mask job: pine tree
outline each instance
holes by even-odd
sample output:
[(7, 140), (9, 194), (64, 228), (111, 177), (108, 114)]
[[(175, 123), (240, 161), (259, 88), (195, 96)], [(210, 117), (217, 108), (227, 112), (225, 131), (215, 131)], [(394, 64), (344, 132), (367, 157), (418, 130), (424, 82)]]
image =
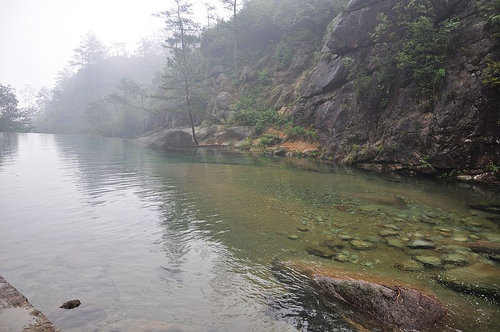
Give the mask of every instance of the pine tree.
[(166, 28), (170, 36), (166, 40), (166, 46), (170, 51), (170, 55), (168, 65), (172, 71), (181, 75), (183, 83), (185, 98), (185, 106), (188, 113), (193, 137), (194, 144), (198, 145), (195, 131), (190, 97), (191, 93), (189, 63), (189, 59), (194, 49), (199, 42), (198, 32), (199, 28), (192, 18), (192, 4), (185, 0), (174, 0), (175, 4), (173, 8), (159, 14), (165, 17)]

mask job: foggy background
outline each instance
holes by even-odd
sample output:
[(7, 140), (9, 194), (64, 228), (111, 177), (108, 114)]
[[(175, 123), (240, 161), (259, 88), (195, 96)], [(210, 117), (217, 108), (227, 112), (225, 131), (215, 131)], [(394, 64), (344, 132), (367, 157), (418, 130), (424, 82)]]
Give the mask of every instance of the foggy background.
[[(81, 1), (73, 0), (0, 0), (0, 81), (13, 87), (18, 91), (28, 84), (37, 90), (44, 86), (52, 87), (57, 74), (71, 59), (74, 50), (79, 44), (83, 35), (92, 32), (107, 46), (112, 47), (114, 43), (124, 42), (129, 52), (135, 50), (141, 37), (146, 37), (161, 33), (165, 25), (161, 18), (153, 17), (153, 14), (168, 9), (173, 5), (171, 0), (92, 0)], [(205, 1), (195, 1), (193, 7), (196, 20), (204, 24), (206, 14)], [(217, 12), (219, 16), (228, 15), (219, 5)]]

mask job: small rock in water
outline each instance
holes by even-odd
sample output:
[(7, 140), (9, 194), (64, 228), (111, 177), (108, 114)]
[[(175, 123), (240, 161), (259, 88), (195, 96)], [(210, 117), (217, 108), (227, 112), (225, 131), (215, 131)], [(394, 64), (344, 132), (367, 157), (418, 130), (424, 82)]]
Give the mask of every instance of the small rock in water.
[(374, 248), (374, 244), (370, 242), (361, 240), (354, 239), (356, 240), (351, 240), (351, 242), (350, 242), (353, 247), (358, 250), (367, 250), (372, 249)]
[(424, 270), (424, 266), (418, 262), (414, 260), (407, 260), (407, 261), (400, 263), (395, 264), (395, 268), (404, 271), (416, 272)]
[(329, 248), (324, 246), (318, 245), (314, 246), (310, 246), (306, 248), (306, 252), (310, 254), (311, 255), (317, 256), (323, 258), (330, 258), (336, 254), (336, 252)]
[(408, 247), (412, 248), (413, 249), (434, 249), (436, 246), (434, 242), (429, 240), (419, 239), (417, 239), (413, 241), (409, 243), (408, 242)]
[(467, 225), (475, 227), (483, 227), (483, 224), (479, 222), (475, 221), (471, 221), (467, 222)]
[(481, 237), (474, 234), (470, 234), (472, 235), (469, 235), (469, 239), (473, 240), (477, 240), (481, 239)]
[(457, 242), (466, 242), (468, 241), (468, 237), (465, 235), (460, 234), (455, 236), (452, 239)]
[(482, 233), (482, 234), (487, 240), (495, 242), (500, 242), (500, 233), (486, 232), (487, 233)]
[(498, 255), (489, 255), (488, 258), (493, 261), (500, 263), (500, 255), (496, 254)]
[(463, 266), (464, 265), (468, 265), (469, 262), (466, 256), (461, 254), (455, 253), (451, 253), (453, 254), (449, 254), (442, 257), (442, 261), (446, 264), (450, 264)]
[(429, 256), (419, 255), (412, 258), (426, 266), (437, 267), (441, 266), (442, 262), (440, 258), (435, 256)]
[(67, 309), (72, 309), (77, 307), (81, 305), (81, 302), (77, 299), (73, 300), (71, 300), (66, 302), (60, 306), (60, 308)]
[(293, 240), (297, 240), (298, 238), (298, 236), (294, 234), (291, 235), (290, 236), (289, 234), (288, 239)]
[(398, 234), (400, 233), (394, 230), (388, 229), (384, 229), (379, 232), (379, 235), (383, 237), (396, 236), (400, 235)]
[(424, 219), (420, 219), (420, 222), (432, 225), (436, 225), (437, 223), (438, 222), (432, 219), (422, 218)]
[(393, 238), (389, 238), (385, 240), (388, 246), (393, 247), (399, 249), (404, 249), (405, 245), (404, 242), (399, 239)]
[(340, 262), (345, 263), (343, 262), (348, 262), (350, 259), (351, 258), (347, 255), (343, 253), (340, 253), (335, 256), (334, 255), (334, 260)]
[(340, 235), (339, 238), (344, 241), (350, 241), (352, 238), (352, 236), (344, 234), (342, 235)]
[(308, 232), (309, 230), (309, 228), (305, 226), (301, 226), (296, 229), (299, 231), (304, 232)]
[(337, 242), (333, 240), (326, 240), (320, 243), (322, 244), (320, 245), (328, 247), (332, 249), (342, 249), (346, 246), (343, 243)]
[(383, 227), (386, 228), (394, 230), (399, 230), (399, 227), (395, 225), (391, 224), (384, 224)]

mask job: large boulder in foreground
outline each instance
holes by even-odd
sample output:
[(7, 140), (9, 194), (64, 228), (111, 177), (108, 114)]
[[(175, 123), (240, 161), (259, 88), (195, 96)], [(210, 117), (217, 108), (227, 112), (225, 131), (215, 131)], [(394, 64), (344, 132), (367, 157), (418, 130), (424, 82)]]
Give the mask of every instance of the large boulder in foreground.
[(183, 149), (190, 148), (194, 147), (192, 136), (186, 132), (181, 130), (171, 129), (166, 129), (155, 132), (148, 136), (140, 138), (139, 141), (144, 143), (153, 148), (168, 150), (173, 149)]
[(12, 331), (35, 332), (60, 332), (52, 323), (48, 321), (47, 317), (33, 307), (28, 301), (26, 297), (21, 294), (2, 277), (0, 275), (0, 331)]
[(441, 284), (456, 291), (463, 293), (488, 297), (496, 302), (500, 302), (500, 269), (493, 265), (480, 262), (470, 266), (457, 268), (439, 274), (434, 277)]
[(306, 277), (321, 296), (335, 310), (343, 306), (356, 312), (356, 319), (363, 315), (379, 322), (383, 329), (409, 331), (427, 329), (432, 328), (446, 316), (447, 310), (441, 302), (432, 296), (420, 290), (406, 286), (398, 281), (382, 279), (375, 276), (360, 275), (335, 268), (326, 268), (304, 263), (288, 263), (278, 263), (282, 267), (290, 269)]

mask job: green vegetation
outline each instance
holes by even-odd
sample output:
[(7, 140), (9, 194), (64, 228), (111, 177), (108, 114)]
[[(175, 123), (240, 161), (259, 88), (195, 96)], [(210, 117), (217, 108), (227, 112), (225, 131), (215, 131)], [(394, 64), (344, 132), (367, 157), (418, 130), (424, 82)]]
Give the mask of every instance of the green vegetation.
[[(54, 89), (45, 91), (37, 101), (36, 118), (35, 124), (38, 131), (46, 132), (91, 134), (121, 137), (135, 137), (148, 131), (163, 127), (228, 123), (254, 126), (257, 134), (272, 126), (282, 126), (288, 119), (279, 116), (277, 110), (259, 99), (269, 92), (263, 89), (270, 86), (279, 71), (288, 67), (296, 51), (303, 47), (320, 47), (322, 37), (327, 26), (347, 0), (252, 0), (246, 1), (220, 0), (231, 13), (230, 18), (211, 24), (216, 16), (213, 2), (207, 5), (208, 25), (202, 30), (192, 19), (190, 12), (191, 0), (175, 0), (172, 8), (156, 15), (165, 21), (166, 34), (150, 39), (143, 39), (135, 52), (128, 54), (124, 48), (108, 48), (93, 34), (85, 35), (67, 67), (61, 74)], [(228, 91), (236, 98), (240, 98), (229, 117), (207, 112), (207, 107), (213, 95), (213, 85), (206, 83), (217, 64), (223, 67), (225, 76), (221, 84), (233, 86)], [(240, 82), (241, 71), (247, 66), (256, 71), (246, 82)], [(267, 56), (261, 67), (256, 64)]]
[(498, 165), (492, 162), (490, 162), (487, 167), (487, 170), (491, 172), (498, 173), (500, 173), (500, 165)]
[(274, 146), (282, 142), (282, 139), (276, 135), (268, 134), (269, 135), (265, 135), (259, 139), (259, 143), (264, 146), (268, 147), (269, 146)]
[(444, 63), (451, 37), (451, 32), (458, 26), (458, 21), (454, 19), (449, 19), (436, 25), (437, 19), (435, 15), (435, 10), (430, 0), (406, 0), (400, 2), (395, 8), (398, 15), (399, 26), (405, 33), (400, 43), (396, 58), (397, 60), (397, 67), (407, 73), (414, 80), (418, 87), (421, 95), (425, 97), (430, 97), (436, 93), (446, 78), (446, 71), (444, 67)]
[(271, 107), (260, 98), (260, 89), (254, 89), (242, 93), (240, 100), (236, 103), (231, 121), (232, 124), (241, 125), (254, 126), (254, 130), (257, 135), (259, 135), (264, 132), (264, 130), (271, 126), (280, 124), (282, 120), (275, 108)]
[(450, 19), (438, 23), (433, 5), (430, 0), (401, 0), (394, 8), (396, 14), (395, 20), (391, 20), (385, 13), (378, 13), (375, 31), (371, 36), (372, 40), (378, 44), (379, 50), (371, 59), (373, 69), (369, 70), (361, 66), (359, 62), (352, 58), (347, 58), (345, 63), (350, 72), (348, 78), (353, 84), (353, 88), (356, 92), (359, 100), (366, 106), (381, 110), (387, 106), (398, 77), (403, 78), (402, 84), (415, 83), (420, 97), (427, 99), (431, 99), (441, 87), (446, 77), (445, 61), (453, 32), (458, 25), (458, 20)]
[(484, 73), (483, 83), (488, 86), (492, 88), (496, 88), (496, 89), (500, 88), (500, 61), (489, 61), (485, 70), (484, 71), (483, 75)]
[(293, 140), (302, 139), (308, 141), (313, 141), (317, 139), (317, 132), (313, 129), (304, 129), (303, 127), (297, 126), (293, 126), (295, 127), (288, 128), (286, 131), (287, 138)]
[(279, 68), (282, 69), (287, 69), (290, 64), (290, 62), (292, 58), (292, 50), (289, 45), (289, 43), (282, 41), (280, 41), (276, 47), (274, 54), (279, 63)]

